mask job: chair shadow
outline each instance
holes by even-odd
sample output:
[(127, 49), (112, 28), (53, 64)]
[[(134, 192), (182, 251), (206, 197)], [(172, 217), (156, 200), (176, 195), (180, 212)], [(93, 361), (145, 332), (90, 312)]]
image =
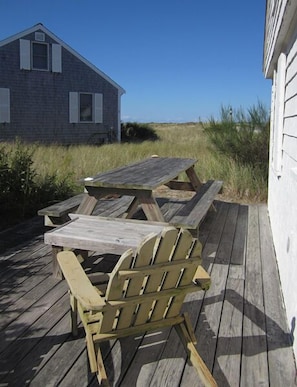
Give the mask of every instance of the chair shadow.
[[(228, 355), (238, 355), (253, 356), (267, 351), (267, 341), (269, 336), (269, 350), (292, 347), (292, 332), (285, 331), (272, 319), (261, 310), (246, 300), (234, 290), (226, 289), (217, 295), (184, 303), (184, 309), (196, 314), (195, 330), (197, 335), (199, 352), (208, 367), (214, 374), (215, 379), (219, 381), (219, 385), (226, 386), (230, 385), (218, 361), (221, 356)], [(90, 372), (86, 354), (83, 327), (79, 328), (78, 338), (73, 338), (69, 330), (69, 315), (63, 318), (63, 329), (55, 331), (55, 327), (45, 334), (42, 330), (38, 336), (38, 329), (30, 328), (26, 331), (24, 326), (19, 327), (15, 324), (15, 329), (21, 328), (24, 333), (3, 350), (1, 343), (10, 339), (6, 332), (0, 339), (0, 385), (26, 385), (46, 369), (50, 361), (54, 368), (49, 367), (49, 372), (63, 361), (65, 376), (72, 369), (74, 381), (78, 372), (82, 372), (86, 385), (97, 385), (96, 378)], [(144, 370), (148, 365), (154, 368), (170, 359), (174, 359), (179, 362), (180, 357), (184, 358), (182, 376), (186, 376), (189, 370), (186, 366), (186, 355), (178, 336), (168, 328), (149, 336), (141, 335), (119, 339), (114, 342), (104, 342), (101, 347), (109, 379), (113, 385), (122, 386), (136, 385)], [(251, 336), (221, 337), (217, 338), (207, 319), (206, 308), (218, 302), (228, 302), (259, 328), (264, 333)], [(87, 273), (110, 272), (118, 260), (118, 256), (95, 253), (83, 263)], [(17, 279), (17, 271), (12, 267), (8, 267), (12, 272), (11, 280), (1, 286), (3, 292), (14, 291), (13, 285)], [(207, 233), (206, 227), (211, 227), (211, 221), (215, 215), (211, 214), (205, 222), (205, 228), (202, 232), (202, 240)], [(36, 272), (43, 266), (37, 261), (30, 268)], [(210, 253), (205, 262), (207, 267), (214, 261)], [(201, 336), (208, 345), (203, 347), (199, 347), (199, 340)], [(129, 383), (125, 381), (126, 374), (131, 368)], [(182, 349), (174, 352), (169, 349), (177, 346)], [(61, 308), (67, 312), (65, 306), (59, 300)], [(83, 362), (81, 368), (74, 365), (81, 361)], [(292, 331), (295, 329), (295, 321), (292, 321)], [(53, 375), (48, 375), (49, 380)]]
[[(221, 386), (227, 386), (231, 385), (227, 379), (223, 370), (220, 366), (218, 360), (221, 356), (228, 355), (251, 356), (267, 352), (267, 327), (276, 339), (270, 339), (269, 351), (282, 348), (292, 347), (291, 332), (286, 332), (272, 319), (263, 313), (259, 308), (243, 299), (243, 297), (235, 291), (231, 290), (227, 290), (219, 295), (205, 299), (201, 309), (201, 301), (197, 301), (185, 302), (185, 310), (190, 312), (194, 310), (200, 310), (199, 318), (195, 330), (200, 332), (199, 336), (197, 335), (199, 353), (214, 376)], [(164, 330), (163, 334), (151, 335), (150, 344), (137, 351), (146, 351), (145, 356), (140, 356), (135, 362), (135, 351), (127, 351), (127, 348), (135, 346), (135, 338), (131, 338), (119, 339), (121, 350), (122, 363), (120, 372), (115, 368), (119, 365), (114, 363), (112, 355), (105, 360), (109, 378), (111, 382), (118, 386), (123, 386), (122, 381), (129, 367), (134, 367), (133, 372), (129, 372), (129, 381), (130, 385), (136, 385), (143, 367), (145, 367), (151, 362), (158, 363), (175, 358), (167, 354), (171, 351), (164, 350), (165, 346), (173, 347), (175, 341), (179, 341), (179, 337), (175, 334), (170, 334), (165, 342), (159, 339), (164, 337)], [(237, 309), (239, 301), (244, 302), (244, 315), (263, 331), (263, 334), (252, 336), (221, 337), (217, 338), (210, 326), (205, 315), (205, 308), (212, 304), (223, 301), (229, 302)], [(209, 346), (203, 348), (199, 347), (199, 338), (203, 332), (203, 342), (207, 342)], [(178, 354), (182, 353), (184, 361), (184, 371), (186, 363), (186, 354), (180, 341), (178, 346), (183, 349)], [(140, 348), (144, 337), (138, 337), (139, 345)], [(209, 354), (213, 349), (213, 357), (210, 359)], [(159, 353), (156, 359), (156, 352), (160, 352)], [(218, 340), (221, 342), (218, 347)], [(142, 363), (138, 359), (143, 359)], [(194, 368), (191, 372), (195, 373)], [(184, 383), (187, 383), (186, 378)]]
[[(199, 352), (208, 367), (214, 374), (215, 379), (219, 381), (219, 385), (227, 386), (230, 384), (219, 364), (218, 359), (225, 355), (240, 355), (251, 356), (267, 351), (267, 333), (273, 333), (270, 337), (269, 350), (292, 347), (291, 332), (286, 332), (272, 319), (255, 306), (246, 300), (234, 290), (228, 289), (215, 296), (184, 302), (184, 309), (190, 313), (197, 335)], [(9, 346), (1, 353), (0, 366), (0, 382), (9, 385), (23, 385), (34, 379), (43, 367), (47, 368), (46, 361), (59, 362), (62, 358), (65, 363), (65, 374), (71, 369), (75, 377), (76, 368), (73, 363), (75, 359), (83, 359), (83, 367), (77, 369), (83, 371), (85, 383), (96, 385), (96, 378), (90, 372), (85, 350), (84, 331), (81, 327), (77, 338), (73, 338), (69, 331), (69, 316), (65, 314), (64, 319), (62, 333), (44, 335), (43, 331), (38, 338), (38, 330), (30, 329)], [(183, 359), (183, 372), (185, 372), (186, 354), (177, 335), (167, 328), (151, 335), (123, 338), (116, 341), (103, 343), (101, 347), (109, 379), (113, 385), (125, 385), (125, 375), (131, 367), (133, 372), (129, 372), (129, 385), (136, 385), (139, 378), (147, 367), (153, 366), (154, 368), (170, 359), (175, 359), (178, 353), (178, 362)], [(242, 337), (216, 337), (207, 320), (206, 308), (218, 302), (228, 302), (243, 313), (248, 319), (263, 331), (261, 335)], [(199, 347), (199, 339), (203, 335), (203, 342), (208, 343), (207, 347)], [(98, 259), (102, 262), (102, 257), (93, 256), (94, 266)], [(60, 307), (65, 309), (65, 298), (63, 305), (60, 299)], [(110, 264), (116, 263), (116, 256)], [(180, 348), (172, 351), (171, 348)], [(216, 344), (219, 339), (220, 345)]]

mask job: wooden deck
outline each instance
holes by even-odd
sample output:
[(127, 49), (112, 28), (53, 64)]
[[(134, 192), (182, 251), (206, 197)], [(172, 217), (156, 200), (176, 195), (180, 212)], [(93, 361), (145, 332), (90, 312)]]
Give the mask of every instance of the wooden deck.
[[(184, 308), (188, 310), (198, 338), (198, 350), (220, 386), (294, 386), (296, 373), (290, 334), (285, 316), (266, 205), (249, 206), (217, 202), (217, 212), (210, 212), (200, 227), (200, 238), (204, 246), (204, 264), (212, 277), (212, 287), (205, 293), (201, 291), (188, 296)], [(58, 281), (53, 278), (50, 247), (43, 244), (43, 234), (45, 230), (40, 217), (0, 235), (0, 305), (1, 309), (0, 328), (0, 386), (97, 386), (97, 381), (89, 371), (82, 328), (79, 338), (74, 340), (70, 334), (68, 308), (69, 303), (65, 281)], [(168, 329), (143, 336), (126, 338), (102, 346), (109, 379), (115, 386), (200, 386), (196, 373), (187, 365), (184, 351), (174, 331)], [(94, 267), (107, 266), (107, 260), (96, 254), (90, 264)], [(109, 264), (115, 263), (115, 257), (110, 257)]]

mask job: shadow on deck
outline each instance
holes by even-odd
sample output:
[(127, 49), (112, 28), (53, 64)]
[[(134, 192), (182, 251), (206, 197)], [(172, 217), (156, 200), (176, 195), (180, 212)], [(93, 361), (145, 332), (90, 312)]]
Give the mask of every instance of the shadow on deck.
[[(197, 349), (220, 386), (294, 386), (296, 373), (290, 331), (286, 320), (266, 205), (247, 206), (231, 203), (217, 202), (217, 212), (210, 212), (201, 226), (199, 236), (203, 246), (203, 262), (212, 279), (212, 287), (206, 292), (201, 291), (188, 295), (183, 308), (189, 312), (198, 340)], [(44, 229), (41, 218), (34, 218), (29, 222), (0, 234), (0, 290), (1, 294), (0, 345), (0, 386), (46, 385), (77, 386), (97, 385), (97, 381), (89, 371), (83, 331), (79, 330), (79, 338), (74, 340), (70, 334), (68, 309), (69, 303), (65, 281), (59, 282), (52, 277), (51, 254), (50, 247), (43, 244)], [(184, 351), (174, 330), (166, 329), (149, 334), (127, 338), (103, 344), (102, 349), (109, 378), (112, 384), (118, 386), (200, 386), (196, 373), (187, 363)], [(88, 263), (106, 269), (106, 261), (98, 254)], [(108, 260), (112, 266), (116, 258)]]

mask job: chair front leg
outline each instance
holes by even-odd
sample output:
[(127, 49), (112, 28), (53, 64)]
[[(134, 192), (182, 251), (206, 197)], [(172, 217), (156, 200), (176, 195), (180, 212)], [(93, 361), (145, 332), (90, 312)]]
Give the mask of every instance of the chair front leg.
[(70, 304), (71, 310), (70, 308), (71, 320), (71, 331), (73, 336), (77, 336), (78, 334), (77, 314), (77, 308), (78, 308), (77, 304), (77, 300), (70, 291)]
[(200, 356), (194, 344), (196, 341), (194, 337), (194, 332), (189, 319), (187, 319), (179, 324), (174, 326), (183, 344), (188, 356), (188, 360), (196, 370), (196, 371), (204, 385), (208, 387), (217, 387), (217, 384), (207, 367), (203, 360)]
[(97, 376), (98, 381), (101, 386), (108, 387), (110, 386), (107, 376), (103, 361), (103, 360), (99, 344), (96, 345), (97, 355), (97, 366), (98, 370), (96, 374)]

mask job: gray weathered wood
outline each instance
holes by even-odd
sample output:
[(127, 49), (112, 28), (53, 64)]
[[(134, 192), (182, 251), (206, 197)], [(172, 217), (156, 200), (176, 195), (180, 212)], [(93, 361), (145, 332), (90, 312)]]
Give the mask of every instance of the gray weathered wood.
[(206, 215), (214, 200), (216, 195), (220, 192), (223, 182), (221, 181), (209, 181), (204, 184), (196, 194), (168, 221), (175, 226), (184, 227), (190, 229), (196, 229)]
[(38, 210), (38, 215), (46, 215), (56, 217), (62, 217), (62, 216), (67, 214), (70, 212), (75, 212), (82, 200), (86, 195), (85, 193), (82, 193), (64, 200), (51, 205), (45, 208)]
[(236, 228), (232, 250), (231, 263), (241, 265), (244, 263), (244, 259), (246, 250), (246, 241), (248, 221), (248, 205), (240, 205), (239, 209), (238, 220), (237, 218)]
[[(204, 246), (203, 255), (205, 268), (211, 273), (212, 287), (199, 299), (195, 296), (203, 292), (193, 293), (184, 306), (190, 312), (192, 321), (196, 325), (197, 347), (204, 361), (213, 366), (213, 371), (220, 385), (241, 386), (259, 385), (259, 367), (269, 370), (261, 380), (263, 385), (278, 386), (294, 386), (296, 373), (288, 323), (285, 313), (267, 213), (266, 205), (256, 206), (249, 215), (250, 206), (239, 206), (235, 232), (226, 231), (234, 222), (227, 217), (235, 218), (234, 206), (229, 203), (216, 202), (217, 212), (210, 211), (200, 226), (200, 236)], [(68, 309), (65, 304), (67, 298), (64, 281), (56, 281), (51, 275), (51, 258), (48, 246), (43, 246), (43, 231), (39, 221), (41, 231), (38, 238), (29, 239), (31, 222), (15, 230), (9, 230), (14, 243), (9, 250), (0, 252), (0, 296), (1, 319), (7, 322), (0, 329), (0, 360), (1, 364), (0, 385), (48, 385), (53, 384), (98, 386), (97, 382), (89, 372), (86, 361), (85, 344), (81, 329), (77, 340), (70, 335)], [(152, 381), (161, 381), (168, 385), (177, 381), (181, 387), (197, 387), (201, 385), (186, 363), (183, 348), (176, 344), (177, 336), (164, 328), (150, 335), (127, 338), (106, 344), (102, 349), (109, 373), (112, 377), (112, 385), (129, 387), (133, 385), (153, 386)], [(96, 253), (82, 264), (88, 273), (110, 267), (111, 260), (106, 260), (103, 255)], [(226, 258), (231, 245), (231, 263), (227, 263)], [(236, 250), (244, 255), (236, 262)], [(217, 251), (224, 259), (216, 263)], [(248, 214), (249, 220), (244, 227), (239, 226), (244, 223)], [(244, 249), (244, 240), (249, 241)], [(117, 257), (113, 257), (113, 263), (117, 262)], [(264, 336), (267, 344), (262, 345)], [(245, 330), (240, 334), (241, 325)], [(240, 233), (243, 238), (240, 244)], [(243, 326), (239, 323), (244, 319)]]
[(258, 385), (269, 386), (269, 379), (267, 357), (267, 340), (265, 332), (265, 317), (263, 293), (262, 271), (259, 232), (259, 226), (258, 207), (254, 205), (249, 207), (247, 244), (246, 263), (246, 284), (244, 294), (243, 340), (242, 357), (241, 385)]
[(269, 363), (276, 364), (282, 359), (283, 365), (281, 369), (274, 367), (269, 367), (269, 373), (271, 385), (280, 386), (280, 385), (289, 386), (293, 385), (293, 381), (296, 377), (296, 371), (292, 356), (292, 340), (289, 328), (286, 320), (280, 317), (285, 315), (285, 310), (283, 300), (278, 288), (274, 285), (280, 282), (279, 274), (277, 268), (275, 253), (272, 240), (269, 221), (267, 214), (267, 208), (264, 204), (259, 206), (260, 230), (260, 241), (261, 261), (263, 269), (263, 282), (265, 285), (263, 288), (267, 336), (268, 354)]
[(196, 162), (196, 160), (187, 158), (167, 158), (159, 157), (157, 158), (150, 158), (125, 166), (117, 168), (113, 170), (101, 173), (95, 176), (85, 178), (81, 181), (85, 186), (98, 187), (132, 189), (153, 190), (162, 185), (176, 178), (181, 173), (192, 167)]
[(142, 239), (151, 233), (155, 233), (159, 234), (163, 229), (166, 224), (153, 222), (133, 220), (106, 218), (75, 214), (74, 213), (72, 221), (65, 225), (45, 233), (44, 238), (45, 243), (55, 246), (64, 246), (82, 250), (118, 252), (122, 253), (129, 248), (136, 249)]
[(82, 194), (77, 195), (49, 206), (42, 209), (38, 210), (38, 215), (44, 216), (44, 221), (46, 226), (55, 226), (60, 225), (69, 221), (68, 213), (75, 212), (81, 203), (86, 194), (82, 193)]

